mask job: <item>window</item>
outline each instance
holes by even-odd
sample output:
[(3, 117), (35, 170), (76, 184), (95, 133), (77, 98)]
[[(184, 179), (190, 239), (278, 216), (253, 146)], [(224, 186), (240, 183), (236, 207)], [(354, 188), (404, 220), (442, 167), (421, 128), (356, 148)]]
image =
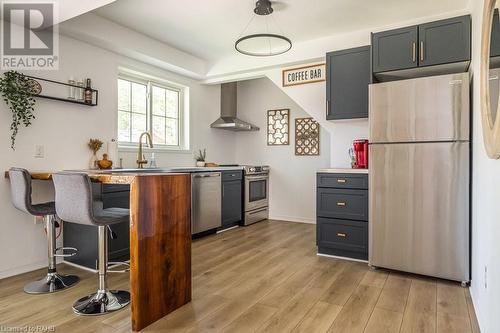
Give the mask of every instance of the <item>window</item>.
[(183, 92), (180, 88), (149, 81), (143, 81), (139, 79), (118, 78), (118, 140), (121, 146), (132, 146), (137, 144), (139, 139), (140, 134), (146, 131), (151, 134), (155, 148), (178, 149), (183, 148), (182, 131), (182, 104)]

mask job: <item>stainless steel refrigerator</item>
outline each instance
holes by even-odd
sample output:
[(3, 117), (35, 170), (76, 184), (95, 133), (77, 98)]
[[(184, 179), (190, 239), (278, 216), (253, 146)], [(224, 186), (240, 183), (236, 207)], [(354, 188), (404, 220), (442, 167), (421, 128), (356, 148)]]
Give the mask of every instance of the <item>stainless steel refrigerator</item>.
[(464, 282), (469, 281), (469, 248), (470, 122), (469, 73), (464, 73), (380, 83), (370, 85), (370, 99), (369, 194), (370, 206), (369, 261), (370, 265)]

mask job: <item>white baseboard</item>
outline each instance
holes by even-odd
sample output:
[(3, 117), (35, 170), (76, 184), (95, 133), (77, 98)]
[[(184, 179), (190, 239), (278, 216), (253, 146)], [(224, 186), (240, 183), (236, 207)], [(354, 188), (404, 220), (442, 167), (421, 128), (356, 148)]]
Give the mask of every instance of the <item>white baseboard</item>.
[(0, 279), (2, 279), (21, 274), (43, 268), (45, 268), (49, 265), (46, 258), (45, 260), (20, 266), (5, 270), (0, 272)]
[(368, 263), (368, 261), (366, 260), (357, 259), (353, 258), (338, 256), (325, 254), (317, 253), (317, 256), (327, 257), (344, 260), (358, 262), (364, 263)]
[(71, 266), (87, 271), (94, 273), (97, 273), (98, 271), (99, 270), (92, 269), (85, 266), (84, 266), (67, 261), (63, 261), (64, 264)]
[(316, 219), (307, 218), (303, 217), (288, 216), (278, 215), (274, 215), (269, 217), (270, 220), (276, 220), (292, 222), (303, 223), (312, 224), (316, 224)]

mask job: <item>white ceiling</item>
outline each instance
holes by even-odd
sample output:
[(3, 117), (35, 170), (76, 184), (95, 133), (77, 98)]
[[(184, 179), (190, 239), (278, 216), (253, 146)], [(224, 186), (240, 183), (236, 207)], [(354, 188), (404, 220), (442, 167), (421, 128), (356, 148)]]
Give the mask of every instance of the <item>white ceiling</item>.
[[(114, 22), (139, 32), (212, 63), (218, 60), (235, 54), (234, 42), (240, 35), (252, 16), (255, 0), (119, 0), (98, 9), (95, 13)], [(437, 16), (450, 12), (462, 11), (468, 7), (469, 0), (299, 0), (272, 1), (275, 11), (272, 15), (279, 26), (290, 39), (295, 43), (358, 30), (387, 26), (428, 16)], [(259, 28), (258, 22), (254, 21), (251, 27), (251, 31)]]
[(55, 2), (59, 8), (59, 13), (57, 23), (65, 21), (82, 14), (115, 1), (117, 0), (88, 0), (84, 1), (78, 0), (55, 0)]

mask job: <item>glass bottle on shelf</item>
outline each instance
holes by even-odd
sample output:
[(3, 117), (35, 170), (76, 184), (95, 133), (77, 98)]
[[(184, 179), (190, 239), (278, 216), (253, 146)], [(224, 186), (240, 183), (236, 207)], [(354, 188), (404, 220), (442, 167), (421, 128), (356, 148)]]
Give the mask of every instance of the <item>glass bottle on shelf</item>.
[(79, 80), (77, 83), (78, 88), (76, 89), (77, 91), (77, 97), (76, 99), (81, 102), (84, 100), (84, 87), (83, 80)]
[(93, 92), (91, 86), (91, 79), (87, 78), (86, 81), (86, 86), (84, 92), (84, 102), (87, 104), (92, 104), (93, 96)]
[(76, 88), (74, 87), (76, 84), (75, 79), (74, 81), (73, 77), (70, 77), (68, 81), (68, 84), (72, 85), (69, 88), (69, 94), (68, 99), (74, 100), (75, 98), (76, 100), (76, 91), (75, 93)]

